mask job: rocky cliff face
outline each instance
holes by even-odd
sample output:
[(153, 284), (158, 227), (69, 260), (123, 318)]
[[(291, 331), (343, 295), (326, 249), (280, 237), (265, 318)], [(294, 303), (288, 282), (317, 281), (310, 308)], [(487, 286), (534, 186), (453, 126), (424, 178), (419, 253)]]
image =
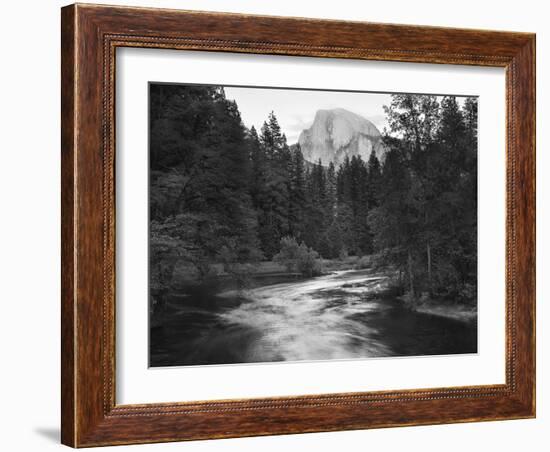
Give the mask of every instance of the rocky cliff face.
[(382, 142), (381, 134), (373, 123), (361, 116), (347, 110), (346, 109), (317, 110), (314, 121), (311, 127), (302, 131), (298, 141), (305, 159), (315, 163), (320, 159), (323, 165), (328, 166), (331, 161), (337, 166), (343, 162), (346, 156), (358, 155), (366, 162), (373, 150), (380, 161), (383, 161), (386, 150)]

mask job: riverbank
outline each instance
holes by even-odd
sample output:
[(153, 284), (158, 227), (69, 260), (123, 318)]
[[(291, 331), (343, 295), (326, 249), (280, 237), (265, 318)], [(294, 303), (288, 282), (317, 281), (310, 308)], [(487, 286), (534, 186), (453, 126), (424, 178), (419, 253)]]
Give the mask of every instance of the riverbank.
[(453, 303), (443, 300), (435, 300), (424, 296), (416, 300), (410, 300), (409, 295), (404, 295), (396, 297), (399, 300), (409, 309), (416, 312), (442, 317), (468, 323), (473, 323), (477, 321), (477, 307)]
[(246, 297), (246, 293), (256, 288), (285, 283), (292, 283), (314, 279), (318, 277), (329, 276), (338, 272), (362, 269), (366, 258), (352, 256), (342, 259), (320, 259), (321, 274), (316, 276), (307, 276), (295, 271), (289, 271), (285, 266), (273, 261), (265, 261), (257, 263), (247, 279), (245, 287), (240, 284), (233, 275), (227, 272), (221, 264), (212, 265), (212, 272), (205, 280), (200, 280), (188, 266), (182, 265), (176, 268), (170, 290), (162, 296), (162, 301), (160, 305), (164, 308), (170, 307), (178, 309), (184, 307), (199, 307), (206, 310), (216, 310), (220, 308), (234, 307), (243, 302), (249, 301)]
[(425, 304), (420, 305), (415, 308), (416, 312), (428, 314), (447, 318), (469, 323), (477, 322), (477, 309), (468, 307), (461, 306), (439, 305), (434, 302), (430, 302)]
[[(477, 319), (477, 307), (452, 302), (452, 300), (435, 300), (425, 296), (411, 301), (407, 295), (400, 295), (394, 285), (396, 276), (391, 268), (377, 268), (375, 255), (362, 257), (352, 256), (339, 259), (321, 259), (322, 274), (316, 277), (307, 277), (299, 273), (289, 271), (281, 264), (271, 261), (259, 262), (250, 277), (246, 288), (238, 287), (233, 277), (224, 271), (220, 265), (209, 280), (199, 283), (195, 280), (185, 279), (184, 274), (177, 275), (174, 289), (165, 298), (161, 312), (153, 312), (151, 318), (153, 324), (159, 324), (176, 311), (196, 309), (213, 312), (237, 307), (241, 304), (250, 302), (254, 297), (249, 295), (260, 288), (287, 283), (300, 283), (333, 276), (355, 272), (384, 275), (375, 286), (358, 281), (353, 284), (355, 293), (361, 293), (364, 298), (391, 299), (412, 311), (473, 324)], [(350, 289), (349, 283), (345, 285)]]
[[(176, 290), (188, 287), (196, 286), (202, 284), (209, 284), (213, 283), (224, 286), (232, 283), (233, 276), (226, 270), (223, 264), (211, 264), (211, 273), (208, 277), (208, 281), (200, 282), (198, 275), (194, 266), (185, 263), (181, 263), (176, 267), (171, 285)], [(251, 288), (256, 287), (258, 283), (267, 285), (277, 283), (279, 279), (292, 278), (308, 278), (297, 271), (290, 271), (283, 264), (272, 261), (263, 261), (255, 263), (251, 266), (250, 279)], [(318, 259), (320, 271), (320, 275), (329, 275), (335, 271), (354, 270), (359, 270), (374, 267), (375, 256), (347, 256), (349, 257), (334, 259)]]

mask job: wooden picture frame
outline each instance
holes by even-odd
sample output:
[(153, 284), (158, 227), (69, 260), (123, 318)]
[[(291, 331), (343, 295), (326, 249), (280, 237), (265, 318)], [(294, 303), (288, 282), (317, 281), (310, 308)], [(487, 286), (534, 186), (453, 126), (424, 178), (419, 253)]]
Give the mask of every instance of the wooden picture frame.
[[(530, 418), (535, 416), (535, 34), (367, 23), (75, 4), (62, 8), (62, 440), (64, 444), (76, 447), (188, 440), (492, 420)], [(115, 50), (120, 46), (211, 51), (501, 67), (506, 69), (506, 383), (501, 385), (423, 389), (201, 402), (181, 402), (140, 405), (116, 405), (115, 400), (115, 122)]]

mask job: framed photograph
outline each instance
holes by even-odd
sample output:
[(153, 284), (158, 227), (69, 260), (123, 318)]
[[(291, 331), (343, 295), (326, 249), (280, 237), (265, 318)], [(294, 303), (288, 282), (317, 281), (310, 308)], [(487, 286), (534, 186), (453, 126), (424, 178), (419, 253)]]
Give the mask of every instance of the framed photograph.
[(62, 8), (62, 443), (78, 447), (523, 418), (535, 417), (535, 38), (534, 34), (75, 4)]

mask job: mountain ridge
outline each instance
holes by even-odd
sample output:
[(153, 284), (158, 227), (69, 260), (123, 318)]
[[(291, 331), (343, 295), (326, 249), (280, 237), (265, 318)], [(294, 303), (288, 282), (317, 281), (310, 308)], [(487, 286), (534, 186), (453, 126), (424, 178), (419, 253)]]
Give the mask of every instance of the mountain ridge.
[(327, 166), (332, 162), (338, 167), (347, 157), (360, 156), (364, 161), (368, 160), (373, 149), (380, 162), (384, 160), (386, 149), (382, 141), (382, 136), (379, 130), (372, 122), (360, 115), (343, 108), (317, 110), (312, 125), (307, 129), (302, 130), (299, 136), (298, 143), (301, 148), (305, 160), (315, 163), (321, 160), (322, 165)]

